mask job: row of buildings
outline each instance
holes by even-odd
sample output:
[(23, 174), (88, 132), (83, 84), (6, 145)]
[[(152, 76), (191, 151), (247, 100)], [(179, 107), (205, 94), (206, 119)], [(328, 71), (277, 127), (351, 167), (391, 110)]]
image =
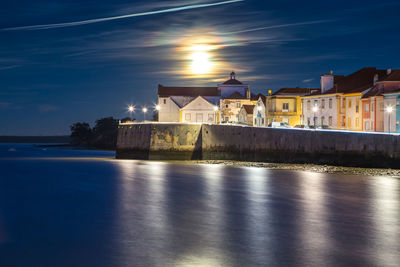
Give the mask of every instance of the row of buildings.
[(248, 84), (244, 84), (236, 79), (236, 74), (232, 72), (229, 80), (214, 87), (169, 87), (158, 85), (158, 92), (159, 122), (207, 123), (231, 123), (244, 124), (252, 126), (267, 126), (279, 122), (293, 126), (300, 125), (333, 129), (360, 131), (391, 132), (400, 132), (400, 70), (381, 70), (374, 68), (364, 68), (346, 76), (336, 75), (332, 72), (321, 76), (321, 88), (283, 88), (273, 93), (269, 90), (266, 95), (262, 94), (252, 94)]

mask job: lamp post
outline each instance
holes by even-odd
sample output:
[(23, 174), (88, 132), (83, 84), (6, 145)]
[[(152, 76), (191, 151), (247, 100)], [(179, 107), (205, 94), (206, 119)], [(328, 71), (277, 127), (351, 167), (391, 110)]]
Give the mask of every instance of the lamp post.
[(313, 110), (314, 114), (313, 120), (314, 122), (314, 128), (316, 128), (316, 112), (318, 111), (318, 107), (316, 106), (314, 106), (312, 110)]
[(217, 115), (218, 107), (216, 106), (215, 105), (213, 109), (214, 109), (215, 120), (215, 124), (217, 124)]
[(144, 123), (146, 119), (145, 115), (146, 116), (147, 109), (145, 106), (142, 110), (144, 115)]
[(134, 111), (134, 107), (135, 106), (131, 105), (129, 107), (128, 105), (128, 110), (130, 113), (130, 118), (132, 122), (133, 119), (132, 114)]
[(391, 126), (390, 124), (391, 114), (393, 110), (393, 107), (392, 106), (388, 106), (387, 108), (386, 106), (386, 110), (388, 113), (388, 120), (389, 130), (389, 134), (391, 131)]

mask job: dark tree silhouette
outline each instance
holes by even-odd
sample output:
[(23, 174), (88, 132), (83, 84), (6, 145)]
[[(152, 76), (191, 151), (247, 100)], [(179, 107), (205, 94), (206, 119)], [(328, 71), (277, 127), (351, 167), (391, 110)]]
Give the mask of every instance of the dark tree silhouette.
[(90, 144), (92, 137), (92, 131), (89, 124), (84, 122), (82, 123), (77, 122), (71, 126), (70, 125), (71, 133), (71, 144), (75, 145), (86, 146), (90, 145)]
[(112, 149), (116, 147), (117, 136), (118, 126), (118, 120), (117, 120), (112, 117), (106, 117), (108, 118), (104, 118), (97, 120), (95, 125), (93, 129), (93, 136), (92, 145), (99, 148)]

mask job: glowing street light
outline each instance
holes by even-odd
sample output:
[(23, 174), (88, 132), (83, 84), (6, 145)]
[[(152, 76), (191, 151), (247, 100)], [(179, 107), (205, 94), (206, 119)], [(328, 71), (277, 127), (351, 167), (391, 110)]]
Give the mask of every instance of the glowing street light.
[(313, 117), (314, 122), (314, 126), (316, 129), (316, 112), (318, 111), (318, 107), (316, 106), (315, 105), (312, 109), (314, 113), (314, 119)]
[(161, 108), (160, 105), (156, 105), (156, 109), (158, 112)]
[(217, 116), (218, 106), (214, 106), (214, 109), (213, 107), (215, 114), (214, 113), (215, 120), (215, 124), (217, 124)]
[(389, 130), (389, 134), (391, 131), (391, 126), (390, 124), (391, 114), (393, 110), (393, 107), (391, 106), (387, 106), (386, 108), (386, 112), (388, 112), (388, 120)]
[(134, 107), (133, 105), (129, 105), (128, 108), (129, 113), (130, 111), (130, 119), (133, 120), (132, 116), (132, 112), (133, 113), (135, 108)]
[(146, 116), (147, 109), (145, 106), (142, 110), (144, 115), (144, 122), (146, 119), (145, 114)]

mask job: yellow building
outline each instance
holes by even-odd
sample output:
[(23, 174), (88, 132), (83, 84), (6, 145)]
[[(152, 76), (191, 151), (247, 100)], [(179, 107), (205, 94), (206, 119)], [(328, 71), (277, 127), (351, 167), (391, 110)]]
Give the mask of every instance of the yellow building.
[(267, 110), (266, 114), (267, 120), (267, 125), (273, 122), (282, 122), (287, 123), (292, 126), (303, 124), (302, 111), (302, 96), (316, 93), (320, 93), (320, 89), (306, 88), (283, 88), (272, 94), (266, 95), (266, 104)]

